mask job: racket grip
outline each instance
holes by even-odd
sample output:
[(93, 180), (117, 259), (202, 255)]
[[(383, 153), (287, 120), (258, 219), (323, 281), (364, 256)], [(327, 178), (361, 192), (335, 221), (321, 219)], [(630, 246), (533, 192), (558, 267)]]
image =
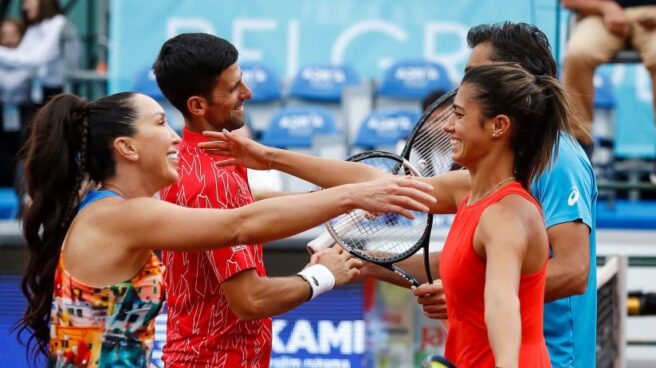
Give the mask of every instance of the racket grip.
[[(307, 243), (307, 249), (310, 255), (311, 255), (319, 251), (324, 250), (333, 246), (336, 244), (336, 240), (332, 237), (328, 231), (324, 231), (321, 235)], [(350, 213), (352, 221), (349, 222), (340, 226), (340, 231), (345, 232), (356, 226), (360, 222), (366, 218), (374, 219), (376, 216), (365, 211), (360, 210), (356, 210)]]
[(307, 245), (307, 249), (310, 255), (312, 255), (317, 252), (332, 247), (336, 243), (335, 241), (328, 231), (324, 231), (321, 235), (310, 241)]

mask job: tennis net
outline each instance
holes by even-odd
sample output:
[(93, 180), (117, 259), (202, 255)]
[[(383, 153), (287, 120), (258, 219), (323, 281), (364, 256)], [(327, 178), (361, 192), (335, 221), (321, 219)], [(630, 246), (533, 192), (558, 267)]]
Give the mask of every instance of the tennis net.
[(601, 368), (615, 368), (624, 367), (625, 335), (626, 303), (626, 279), (627, 260), (623, 257), (614, 256), (605, 259), (602, 266), (597, 268), (597, 321), (596, 352), (596, 367)]

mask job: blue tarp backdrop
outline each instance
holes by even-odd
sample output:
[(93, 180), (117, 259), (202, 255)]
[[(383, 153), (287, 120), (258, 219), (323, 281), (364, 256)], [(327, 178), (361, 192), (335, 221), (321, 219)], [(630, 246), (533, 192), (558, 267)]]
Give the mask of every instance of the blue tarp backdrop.
[[(560, 15), (561, 42), (556, 42), (556, 0), (458, 1), (436, 0), (278, 0), (274, 1), (264, 0), (160, 0), (153, 2), (134, 0), (111, 0), (109, 78), (110, 92), (133, 90), (140, 71), (152, 64), (162, 43), (169, 38), (182, 32), (207, 32), (229, 39), (240, 50), (240, 61), (263, 62), (281, 77), (289, 80), (302, 66), (314, 64), (344, 64), (353, 68), (360, 78), (381, 80), (387, 67), (396, 60), (421, 59), (437, 62), (443, 65), (454, 83), (459, 82), (469, 51), (466, 42), (466, 31), (476, 24), (507, 21), (534, 23), (547, 34), (553, 46), (561, 45), (559, 54), (562, 58), (570, 16), (565, 10)], [(618, 154), (631, 157), (654, 157), (655, 144), (651, 99), (651, 82), (644, 66), (616, 65), (609, 72), (617, 95)]]
[(230, 40), (239, 48), (241, 61), (261, 61), (268, 64), (282, 77), (292, 77), (304, 64), (350, 64), (362, 78), (380, 78), (391, 62), (401, 58), (426, 59), (443, 63), (455, 81), (459, 80), (464, 63), (469, 53), (465, 38), (467, 30), (476, 24), (508, 20), (534, 22), (550, 35), (555, 33), (555, 1), (523, 0), (493, 1), (400, 0), (275, 0), (214, 1), (210, 0), (159, 0), (155, 3), (136, 0), (112, 0), (111, 5), (111, 42), (110, 69), (111, 91), (131, 89), (133, 76), (144, 66), (152, 64), (162, 43), (174, 35), (185, 32), (208, 32)]

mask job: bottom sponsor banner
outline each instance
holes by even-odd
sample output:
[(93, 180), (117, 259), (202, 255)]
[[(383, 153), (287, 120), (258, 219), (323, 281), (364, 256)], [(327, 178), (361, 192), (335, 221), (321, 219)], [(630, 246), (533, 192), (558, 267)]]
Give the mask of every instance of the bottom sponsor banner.
[[(422, 314), (409, 290), (370, 280), (362, 284), (349, 285), (325, 294), (291, 311), (273, 318), (271, 368), (393, 368), (416, 367), (429, 355), (443, 353), (446, 334), (439, 321), (428, 320)], [(15, 368), (44, 365), (42, 361), (28, 366), (24, 347), (18, 344), (15, 334), (10, 327), (19, 319), (25, 308), (25, 300), (20, 291), (20, 276), (3, 274), (0, 278), (0, 288), (3, 292), (0, 304), (0, 344), (5, 347), (0, 368), (10, 367)], [(166, 309), (156, 320), (156, 331), (152, 362), (154, 367), (164, 367), (161, 360), (162, 348), (166, 340)]]
[[(365, 343), (365, 328), (363, 318), (362, 284), (353, 284), (329, 292), (291, 311), (274, 318), (272, 325), (272, 354), (270, 368), (356, 368), (365, 367), (362, 363)], [(155, 344), (151, 363), (158, 368), (164, 367), (161, 358), (161, 351), (166, 339), (166, 316), (165, 312), (156, 318)]]
[(358, 368), (363, 367), (363, 356), (365, 348), (365, 327), (363, 319), (363, 300), (361, 284), (353, 284), (324, 294), (292, 311), (274, 318), (272, 332), (272, 349), (271, 368)]

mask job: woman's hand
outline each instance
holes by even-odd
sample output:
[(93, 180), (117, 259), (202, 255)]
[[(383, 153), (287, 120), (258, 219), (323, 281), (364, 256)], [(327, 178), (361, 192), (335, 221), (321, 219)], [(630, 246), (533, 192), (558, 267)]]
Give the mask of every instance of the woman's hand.
[(216, 166), (229, 166), (236, 165), (245, 167), (256, 170), (266, 170), (271, 169), (272, 158), (274, 149), (258, 143), (248, 138), (224, 130), (223, 132), (208, 131), (202, 132), (205, 137), (212, 139), (212, 141), (199, 143), (198, 147), (213, 155), (231, 157), (231, 158), (217, 162)]
[(441, 280), (437, 280), (431, 284), (423, 284), (418, 287), (413, 287), (412, 290), (413, 294), (417, 297), (417, 301), (422, 307), (423, 312), (425, 316), (431, 319), (441, 319), (439, 320), (447, 319), (447, 314), (446, 301)]
[(432, 186), (417, 180), (411, 177), (390, 175), (372, 181), (364, 182), (345, 186), (351, 195), (354, 208), (359, 208), (372, 213), (378, 213), (391, 212), (399, 214), (410, 219), (415, 219), (411, 211), (428, 212), (431, 205), (436, 202), (435, 197), (431, 194), (433, 190)]

